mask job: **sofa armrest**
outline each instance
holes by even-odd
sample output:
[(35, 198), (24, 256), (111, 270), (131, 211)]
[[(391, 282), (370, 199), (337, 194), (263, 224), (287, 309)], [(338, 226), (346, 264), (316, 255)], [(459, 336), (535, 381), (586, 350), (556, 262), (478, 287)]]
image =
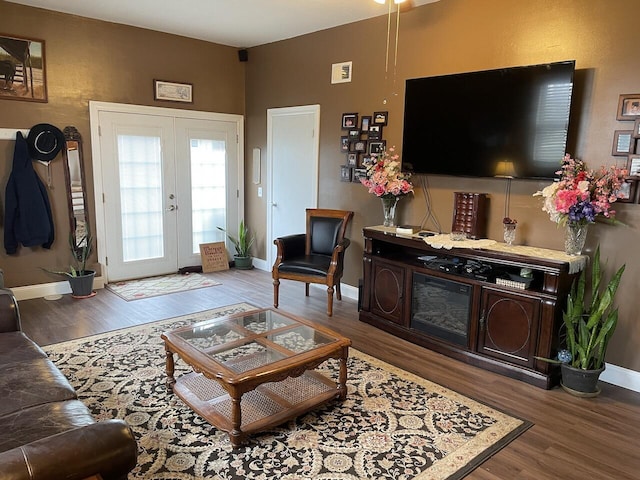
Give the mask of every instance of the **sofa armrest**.
[(105, 480), (118, 479), (125, 479), (127, 475), (136, 465), (137, 453), (137, 445), (129, 426), (123, 420), (115, 419), (100, 422), (53, 435), (7, 451), (0, 453), (0, 478), (15, 480), (79, 480), (96, 475)]
[(19, 331), (21, 330), (20, 317), (17, 301), (11, 290), (2, 288), (0, 291), (0, 333), (4, 332)]

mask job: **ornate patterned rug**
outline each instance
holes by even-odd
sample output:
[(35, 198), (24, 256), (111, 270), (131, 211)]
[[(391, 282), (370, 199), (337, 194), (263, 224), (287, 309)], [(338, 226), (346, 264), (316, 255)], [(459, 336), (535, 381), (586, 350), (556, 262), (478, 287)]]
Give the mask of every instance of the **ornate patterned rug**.
[(105, 286), (108, 289), (125, 300), (130, 301), (189, 290), (220, 285), (221, 283), (213, 280), (204, 275), (196, 273), (186, 274), (177, 274), (165, 275), (109, 284)]
[[(165, 388), (165, 355), (160, 333), (186, 324), (254, 308), (247, 304), (238, 304), (44, 347), (48, 354), (75, 387), (81, 400), (88, 405), (96, 419), (121, 418), (127, 421), (136, 435), (139, 448), (138, 462), (129, 479), (277, 479), (291, 480), (428, 479), (433, 480), (460, 479), (531, 426), (529, 422), (516, 418), (352, 349), (348, 363), (348, 396), (344, 402), (336, 401), (271, 430), (251, 437), (249, 445), (233, 450), (226, 434), (209, 425)], [(327, 374), (337, 376), (337, 362), (329, 361), (319, 367)], [(181, 360), (176, 360), (176, 376), (190, 370)]]

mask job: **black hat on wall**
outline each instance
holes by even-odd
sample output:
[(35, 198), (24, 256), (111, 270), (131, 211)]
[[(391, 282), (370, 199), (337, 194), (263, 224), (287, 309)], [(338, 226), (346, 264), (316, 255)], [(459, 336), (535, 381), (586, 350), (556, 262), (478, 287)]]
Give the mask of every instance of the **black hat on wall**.
[(33, 160), (50, 161), (54, 159), (63, 147), (65, 143), (65, 139), (63, 133), (55, 126), (43, 123), (35, 125), (30, 129), (27, 140), (30, 156)]

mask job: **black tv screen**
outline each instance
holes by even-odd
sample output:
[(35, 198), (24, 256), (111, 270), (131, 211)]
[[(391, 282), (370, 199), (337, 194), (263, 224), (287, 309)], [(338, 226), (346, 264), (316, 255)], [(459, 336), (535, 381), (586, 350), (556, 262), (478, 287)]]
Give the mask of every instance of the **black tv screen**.
[(554, 178), (566, 151), (575, 64), (575, 60), (552, 63), (406, 80), (402, 157), (403, 169), (415, 173), (479, 177), (512, 176), (516, 178)]

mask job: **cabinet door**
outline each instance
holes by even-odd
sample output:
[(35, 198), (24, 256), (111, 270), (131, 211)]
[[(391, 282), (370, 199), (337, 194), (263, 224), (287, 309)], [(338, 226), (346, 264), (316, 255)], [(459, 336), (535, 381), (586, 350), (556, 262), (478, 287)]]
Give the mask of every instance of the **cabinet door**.
[(504, 360), (512, 363), (533, 368), (538, 334), (538, 330), (540, 310), (540, 299), (509, 292), (483, 288), (482, 293), (482, 303), (478, 344), (478, 351), (483, 354)]
[(403, 306), (404, 300), (404, 283), (405, 269), (401, 267), (383, 262), (374, 259), (372, 269), (373, 279), (372, 283), (371, 308), (371, 312), (380, 317), (398, 324), (404, 325), (405, 323), (403, 316), (404, 310)]

